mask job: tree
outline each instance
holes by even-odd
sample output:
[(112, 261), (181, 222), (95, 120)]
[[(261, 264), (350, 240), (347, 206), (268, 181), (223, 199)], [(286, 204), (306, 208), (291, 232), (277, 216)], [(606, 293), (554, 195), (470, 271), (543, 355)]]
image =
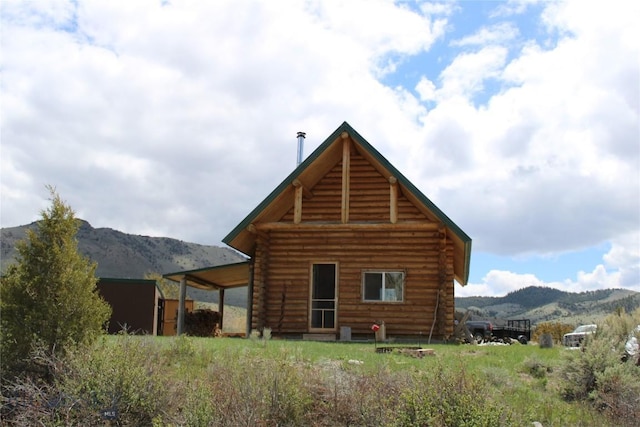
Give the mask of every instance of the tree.
[(111, 308), (97, 293), (95, 270), (97, 265), (78, 253), (76, 235), (80, 224), (71, 208), (63, 202), (53, 187), (48, 186), (52, 204), (48, 209), (41, 212), (42, 217), (35, 230), (29, 230), (26, 239), (16, 244), (17, 254), (16, 263), (10, 266), (0, 285), (0, 343), (2, 371), (33, 366), (32, 353), (35, 349), (45, 352), (45, 356), (63, 355), (66, 351), (83, 344), (91, 343), (103, 330), (103, 326), (110, 316)]
[(156, 284), (160, 290), (162, 294), (164, 299), (179, 299), (180, 285), (176, 283), (164, 278), (160, 273), (154, 272), (149, 272), (143, 277), (147, 280), (152, 280), (156, 281)]

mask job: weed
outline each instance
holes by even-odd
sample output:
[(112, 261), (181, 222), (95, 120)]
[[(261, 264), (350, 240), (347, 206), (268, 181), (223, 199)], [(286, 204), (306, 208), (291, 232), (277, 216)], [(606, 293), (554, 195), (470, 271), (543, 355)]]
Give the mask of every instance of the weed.
[(523, 363), (525, 372), (532, 376), (532, 377), (540, 379), (545, 377), (548, 373), (552, 372), (552, 368), (544, 363), (539, 357), (534, 355), (527, 358)]

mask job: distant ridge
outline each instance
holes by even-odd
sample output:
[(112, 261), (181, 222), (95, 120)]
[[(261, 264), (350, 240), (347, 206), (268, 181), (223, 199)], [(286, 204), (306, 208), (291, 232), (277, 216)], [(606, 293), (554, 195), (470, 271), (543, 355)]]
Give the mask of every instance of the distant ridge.
[[(114, 278), (143, 278), (149, 273), (163, 274), (243, 261), (246, 257), (230, 248), (202, 245), (165, 237), (152, 237), (128, 234), (108, 228), (94, 228), (87, 222), (82, 220), (77, 236), (79, 251), (97, 263), (96, 276)], [(624, 289), (611, 289), (574, 293), (546, 287), (532, 286), (511, 292), (503, 297), (456, 297), (455, 302), (457, 311), (470, 311), (474, 318), (497, 319), (529, 318), (534, 323), (546, 321), (556, 321), (573, 324), (593, 322), (619, 309), (631, 312), (640, 306), (640, 293)], [(25, 238), (27, 229), (35, 227), (36, 223), (22, 226), (0, 229), (0, 266), (2, 273), (15, 258), (15, 243)], [(247, 295), (246, 288), (231, 289), (225, 296), (225, 303), (246, 308)], [(207, 302), (217, 302), (218, 293), (188, 288), (188, 295), (195, 300)]]
[[(247, 258), (229, 248), (202, 245), (165, 237), (153, 237), (128, 234), (108, 228), (94, 228), (87, 222), (82, 220), (77, 236), (79, 252), (97, 263), (97, 276), (115, 278), (142, 278), (148, 273), (156, 273), (163, 274), (177, 271), (194, 269), (242, 261)], [(25, 238), (27, 229), (35, 228), (37, 222), (28, 225), (1, 229), (1, 268), (4, 273), (9, 263), (15, 260), (15, 243)]]
[(532, 286), (511, 292), (503, 297), (455, 297), (456, 310), (461, 311), (470, 311), (474, 317), (491, 319), (528, 318), (535, 323), (545, 321), (559, 321), (572, 324), (592, 322), (602, 318), (618, 309), (623, 309), (627, 312), (631, 312), (640, 307), (640, 293), (625, 289), (608, 289), (573, 293), (546, 287)]
[[(96, 277), (140, 279), (151, 273), (161, 274), (244, 261), (245, 257), (230, 248), (202, 245), (165, 237), (153, 237), (129, 234), (108, 228), (93, 228), (87, 221), (82, 220), (77, 234), (78, 248), (81, 253), (97, 263)], [(25, 239), (27, 230), (36, 227), (37, 221), (27, 225), (0, 229), (0, 270), (4, 273), (9, 265), (14, 262), (16, 256), (15, 245), (17, 241)], [(217, 292), (207, 292), (189, 288), (190, 297), (202, 301), (217, 302)], [(232, 305), (246, 306), (246, 290), (227, 294), (226, 302)]]

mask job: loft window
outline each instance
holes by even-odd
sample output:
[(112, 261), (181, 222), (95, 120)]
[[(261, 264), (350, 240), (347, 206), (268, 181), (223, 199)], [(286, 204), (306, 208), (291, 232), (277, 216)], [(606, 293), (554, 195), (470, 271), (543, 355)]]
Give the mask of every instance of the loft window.
[(404, 286), (404, 272), (390, 271), (367, 271), (363, 273), (363, 301), (403, 302)]

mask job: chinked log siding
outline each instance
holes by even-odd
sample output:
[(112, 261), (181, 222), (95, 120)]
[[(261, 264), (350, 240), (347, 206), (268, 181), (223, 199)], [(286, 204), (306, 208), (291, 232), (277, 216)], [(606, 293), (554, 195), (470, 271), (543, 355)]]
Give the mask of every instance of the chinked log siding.
[[(259, 247), (268, 249), (268, 263), (261, 258), (267, 254), (264, 250), (256, 251), (255, 281), (261, 297), (254, 300), (254, 327), (269, 326), (284, 334), (306, 333), (309, 328), (310, 272), (313, 263), (338, 262), (338, 279), (337, 330), (341, 326), (350, 326), (354, 334), (368, 334), (373, 321), (384, 321), (389, 335), (428, 335), (433, 324), (439, 290), (441, 292), (438, 312), (443, 318), (437, 321), (434, 337), (442, 338), (453, 333), (453, 311), (450, 303), (453, 299), (453, 250), (451, 242), (444, 242), (442, 258), (440, 252), (443, 242), (438, 232), (427, 230), (410, 231), (385, 229), (378, 231), (373, 227), (363, 230), (350, 230), (345, 226), (338, 230), (327, 229), (327, 233), (320, 233), (312, 229), (290, 231), (285, 228), (274, 228), (269, 231), (269, 241), (260, 243)], [(363, 270), (399, 270), (405, 272), (404, 302), (364, 302), (362, 296), (362, 274)], [(443, 270), (440, 262), (445, 262)]]
[[(363, 157), (355, 149), (350, 152), (349, 199), (349, 222), (370, 221), (384, 221), (391, 222), (391, 209), (390, 196), (392, 184)], [(339, 161), (309, 192), (314, 196), (303, 199), (301, 209), (297, 213), (293, 206), (281, 220), (286, 223), (304, 223), (318, 221), (334, 221), (338, 222), (342, 220), (341, 212), (342, 198), (344, 190), (342, 186), (343, 178), (343, 162)], [(426, 221), (427, 217), (398, 190), (396, 221)]]
[[(350, 326), (354, 335), (370, 335), (372, 322), (385, 321), (388, 336), (419, 335), (445, 338), (453, 333), (454, 309), (454, 279), (464, 286), (468, 279), (471, 239), (366, 141), (345, 122), (303, 162), (222, 241), (251, 257), (253, 263), (251, 328), (269, 327), (281, 335), (317, 332), (338, 332), (342, 326)], [(404, 273), (403, 300), (397, 302), (365, 301), (363, 297), (363, 271), (400, 271)], [(333, 307), (326, 296), (331, 295), (329, 269), (318, 268), (320, 291), (326, 298), (316, 298), (313, 308), (311, 300), (313, 264), (336, 264), (336, 288), (335, 325), (332, 321)]]

